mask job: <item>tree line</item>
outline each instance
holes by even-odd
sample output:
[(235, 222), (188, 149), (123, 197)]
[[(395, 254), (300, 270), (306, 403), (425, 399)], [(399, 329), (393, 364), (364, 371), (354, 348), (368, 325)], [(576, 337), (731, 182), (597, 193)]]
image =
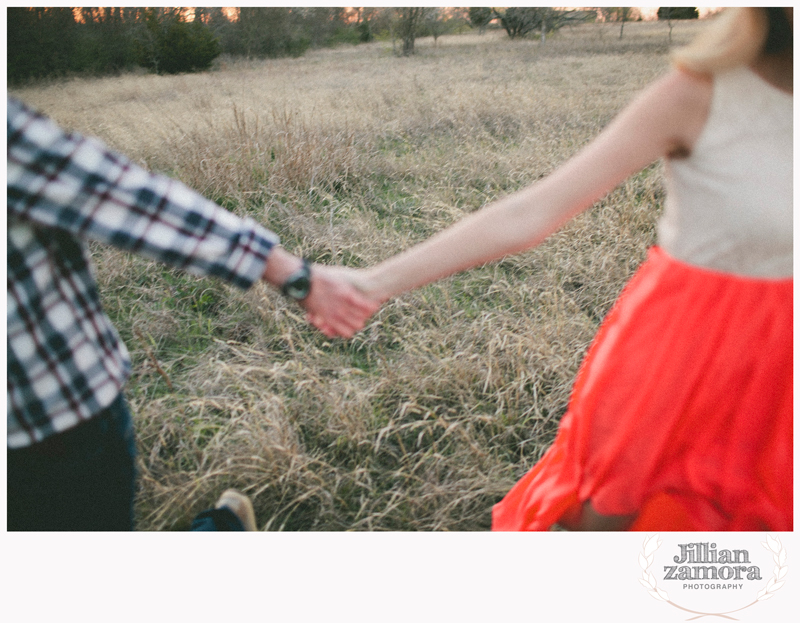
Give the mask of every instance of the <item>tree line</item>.
[[(244, 6), (228, 16), (221, 8), (108, 7), (89, 8), (83, 7), (13, 7), (7, 9), (7, 75), (9, 84), (29, 79), (80, 73), (105, 74), (141, 67), (159, 73), (178, 73), (207, 69), (220, 54), (260, 57), (302, 54), (310, 45), (320, 43), (335, 36), (343, 9), (250, 8)], [(316, 21), (322, 22), (325, 28), (320, 28)]]
[[(309, 48), (370, 41), (377, 37), (391, 39), (398, 55), (413, 55), (415, 39), (424, 36), (437, 36), (470, 28), (483, 32), (491, 24), (503, 27), (510, 38), (537, 36), (542, 38), (568, 24), (595, 20), (599, 10), (561, 10), (545, 7), (511, 7), (502, 9), (486, 7), (455, 8), (417, 7), (241, 7), (226, 11), (219, 7), (8, 7), (7, 12), (7, 78), (10, 85), (32, 79), (80, 74), (104, 75), (142, 67), (157, 73), (176, 73), (206, 70), (221, 53), (236, 57), (260, 58), (302, 55)], [(608, 20), (631, 20), (630, 8), (603, 7), (603, 18)], [(679, 9), (666, 9), (667, 19), (678, 19)]]
[[(206, 70), (221, 53), (237, 57), (260, 58), (302, 55), (309, 48), (370, 41), (377, 36), (396, 38), (404, 26), (404, 9), (356, 7), (241, 7), (224, 10), (220, 7), (8, 7), (7, 12), (7, 77), (10, 85), (32, 79), (79, 74), (109, 74), (141, 67), (157, 73), (176, 73)], [(413, 25), (415, 36), (438, 35), (468, 26), (465, 10), (446, 11), (424, 8)]]

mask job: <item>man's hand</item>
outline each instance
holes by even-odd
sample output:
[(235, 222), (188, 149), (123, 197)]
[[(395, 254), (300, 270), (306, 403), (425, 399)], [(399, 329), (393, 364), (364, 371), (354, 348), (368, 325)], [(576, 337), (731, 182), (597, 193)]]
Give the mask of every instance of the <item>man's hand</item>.
[(362, 329), (369, 317), (379, 309), (380, 304), (370, 299), (353, 286), (347, 276), (352, 270), (342, 267), (333, 267), (314, 264), (311, 269), (311, 290), (309, 296), (300, 303), (307, 312), (307, 319), (324, 334), (329, 337), (339, 336), (349, 338)]

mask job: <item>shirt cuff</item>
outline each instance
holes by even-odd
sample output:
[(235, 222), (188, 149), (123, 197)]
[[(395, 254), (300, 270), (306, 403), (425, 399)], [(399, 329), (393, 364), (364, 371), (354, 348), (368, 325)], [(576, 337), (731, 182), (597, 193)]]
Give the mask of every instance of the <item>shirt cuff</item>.
[(265, 269), (266, 263), (273, 248), (280, 243), (279, 237), (259, 224), (250, 217), (242, 219), (242, 227), (236, 244), (226, 261), (225, 268), (231, 283), (243, 289), (248, 289), (257, 281), (261, 279)]

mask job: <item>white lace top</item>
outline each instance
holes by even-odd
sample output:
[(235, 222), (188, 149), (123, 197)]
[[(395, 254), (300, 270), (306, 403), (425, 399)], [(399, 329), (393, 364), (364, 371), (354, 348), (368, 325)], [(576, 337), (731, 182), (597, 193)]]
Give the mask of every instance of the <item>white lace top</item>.
[(715, 75), (711, 107), (706, 124), (689, 158), (667, 160), (667, 196), (664, 213), (658, 225), (659, 245), (669, 254), (682, 261), (714, 270), (761, 278), (785, 278), (793, 275), (793, 96), (768, 83), (747, 67)]

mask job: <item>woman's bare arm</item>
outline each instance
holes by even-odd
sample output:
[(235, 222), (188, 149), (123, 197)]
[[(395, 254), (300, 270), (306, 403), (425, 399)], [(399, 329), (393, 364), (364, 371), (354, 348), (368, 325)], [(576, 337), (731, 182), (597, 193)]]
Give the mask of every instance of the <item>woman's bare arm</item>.
[(629, 176), (662, 157), (690, 151), (704, 125), (711, 99), (710, 79), (675, 70), (641, 93), (594, 141), (547, 177), (472, 214), (427, 240), (371, 268), (353, 272), (353, 281), (363, 292), (379, 302), (449, 275), (535, 246), (573, 217), (596, 202)]

